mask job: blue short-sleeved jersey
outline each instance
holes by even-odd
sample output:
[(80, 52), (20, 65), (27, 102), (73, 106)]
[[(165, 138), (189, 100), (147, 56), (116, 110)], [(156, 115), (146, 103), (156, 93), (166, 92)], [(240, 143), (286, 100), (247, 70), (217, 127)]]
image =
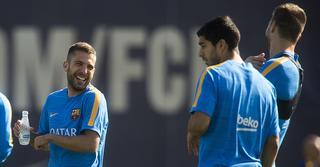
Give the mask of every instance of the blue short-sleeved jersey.
[(229, 60), (217, 65), (208, 67), (201, 76), (198, 83), (194, 102), (192, 107), (191, 112), (201, 112), (207, 114), (211, 119), (209, 127), (205, 134), (201, 136), (199, 152), (199, 167), (230, 166), (247, 166), (245, 167), (261, 166), (260, 158), (266, 139), (272, 136), (278, 136), (279, 131), (278, 126), (278, 119), (276, 101), (275, 90), (271, 83), (264, 78), (250, 63), (239, 63), (232, 60)]
[(11, 128), (12, 111), (10, 103), (8, 99), (1, 93), (0, 94), (0, 143), (0, 164), (6, 160), (6, 159), (11, 153), (13, 145), (12, 135)]
[[(270, 59), (262, 66), (260, 70), (262, 74), (263, 75), (273, 84), (275, 88), (277, 93), (277, 97), (281, 100), (289, 100), (293, 98), (296, 94), (298, 90), (299, 84), (299, 71), (295, 64), (286, 56), (290, 56), (293, 60), (298, 61), (299, 56), (298, 55), (291, 52), (284, 51), (277, 54)], [(280, 133), (280, 144), (282, 143), (290, 122), (290, 120), (287, 120), (279, 119)]]
[(76, 136), (80, 134), (85, 130), (91, 130), (97, 133), (100, 137), (100, 141), (98, 151), (94, 153), (82, 153), (76, 152), (66, 149), (54, 144), (50, 144), (50, 150), (49, 167), (102, 167), (104, 154), (105, 141), (108, 124), (108, 114), (106, 101), (104, 95), (98, 90), (91, 85), (86, 88), (86, 90), (79, 95), (72, 97), (68, 97), (68, 90), (67, 88), (51, 93), (48, 97), (43, 108), (41, 115), (38, 132), (41, 134), (45, 134), (49, 133), (57, 135), (70, 136)]

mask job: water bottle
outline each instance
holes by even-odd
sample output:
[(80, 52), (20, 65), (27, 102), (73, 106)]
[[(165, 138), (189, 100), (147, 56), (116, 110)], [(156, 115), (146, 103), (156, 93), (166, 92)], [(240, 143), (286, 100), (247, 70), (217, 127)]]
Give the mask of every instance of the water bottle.
[(19, 137), (19, 143), (22, 145), (28, 145), (30, 141), (30, 126), (28, 116), (28, 111), (22, 111), (21, 127)]

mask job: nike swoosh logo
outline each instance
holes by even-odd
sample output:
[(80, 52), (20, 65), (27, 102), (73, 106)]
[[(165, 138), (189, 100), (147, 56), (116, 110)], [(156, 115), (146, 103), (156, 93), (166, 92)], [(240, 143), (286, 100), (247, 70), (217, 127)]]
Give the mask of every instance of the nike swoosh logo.
[(55, 116), (59, 114), (57, 113), (50, 113), (49, 118), (50, 116), (50, 118)]

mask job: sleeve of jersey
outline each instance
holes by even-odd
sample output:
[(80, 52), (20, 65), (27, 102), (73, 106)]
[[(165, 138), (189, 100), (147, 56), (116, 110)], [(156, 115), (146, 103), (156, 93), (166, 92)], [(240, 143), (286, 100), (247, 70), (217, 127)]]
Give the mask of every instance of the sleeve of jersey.
[(0, 107), (0, 142), (1, 140), (0, 149), (0, 163), (5, 161), (5, 160), (11, 153), (13, 145), (12, 135), (11, 128), (12, 111), (11, 106), (8, 100), (3, 98), (1, 103), (2, 103)]
[(81, 132), (84, 130), (91, 130), (96, 132), (100, 137), (102, 132), (102, 131), (106, 129), (108, 124), (108, 114), (106, 102), (104, 96), (97, 92), (93, 93), (91, 93), (86, 100), (84, 104), (84, 110), (82, 114), (83, 114), (83, 120), (82, 125), (80, 131)]
[(269, 136), (279, 136), (280, 130), (279, 125), (278, 110), (276, 101), (276, 97), (274, 97), (274, 99), (272, 103), (273, 104), (271, 110), (272, 110), (270, 116), (271, 114), (270, 129), (268, 137)]
[(197, 112), (202, 112), (211, 117), (213, 115), (215, 106), (216, 106), (217, 92), (215, 88), (213, 77), (209, 70), (205, 70), (207, 71), (204, 71), (200, 78), (198, 82), (195, 96), (193, 104), (190, 112), (192, 113)]
[(45, 134), (49, 133), (49, 125), (48, 118), (49, 120), (48, 115), (48, 111), (47, 109), (49, 101), (49, 99), (48, 97), (45, 103), (41, 112), (39, 124), (38, 131), (39, 134)]

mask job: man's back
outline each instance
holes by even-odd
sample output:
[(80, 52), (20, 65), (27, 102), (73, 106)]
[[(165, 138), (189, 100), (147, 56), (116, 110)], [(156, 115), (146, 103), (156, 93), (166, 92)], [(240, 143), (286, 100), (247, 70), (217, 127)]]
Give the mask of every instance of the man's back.
[(248, 166), (256, 166), (260, 165), (260, 158), (265, 142), (267, 138), (278, 133), (277, 128), (278, 124), (275, 92), (273, 86), (256, 71), (251, 65), (228, 60), (218, 65), (208, 67), (200, 79), (196, 96), (192, 111), (198, 111), (203, 112), (209, 116), (211, 120), (208, 130), (201, 138), (199, 156), (199, 167), (206, 166), (216, 166), (220, 165), (225, 166), (240, 165), (242, 164)]
[[(273, 84), (276, 90), (277, 94), (277, 98), (280, 100), (287, 100), (285, 101), (291, 100), (295, 97), (299, 88), (299, 72), (297, 66), (291, 61), (289, 57), (293, 60), (298, 62), (299, 55), (290, 52), (281, 52), (276, 54), (263, 65), (260, 70), (263, 75)], [(290, 119), (285, 119), (279, 116), (280, 136), (280, 144), (282, 143), (290, 123)], [(279, 112), (283, 112), (279, 108)]]

